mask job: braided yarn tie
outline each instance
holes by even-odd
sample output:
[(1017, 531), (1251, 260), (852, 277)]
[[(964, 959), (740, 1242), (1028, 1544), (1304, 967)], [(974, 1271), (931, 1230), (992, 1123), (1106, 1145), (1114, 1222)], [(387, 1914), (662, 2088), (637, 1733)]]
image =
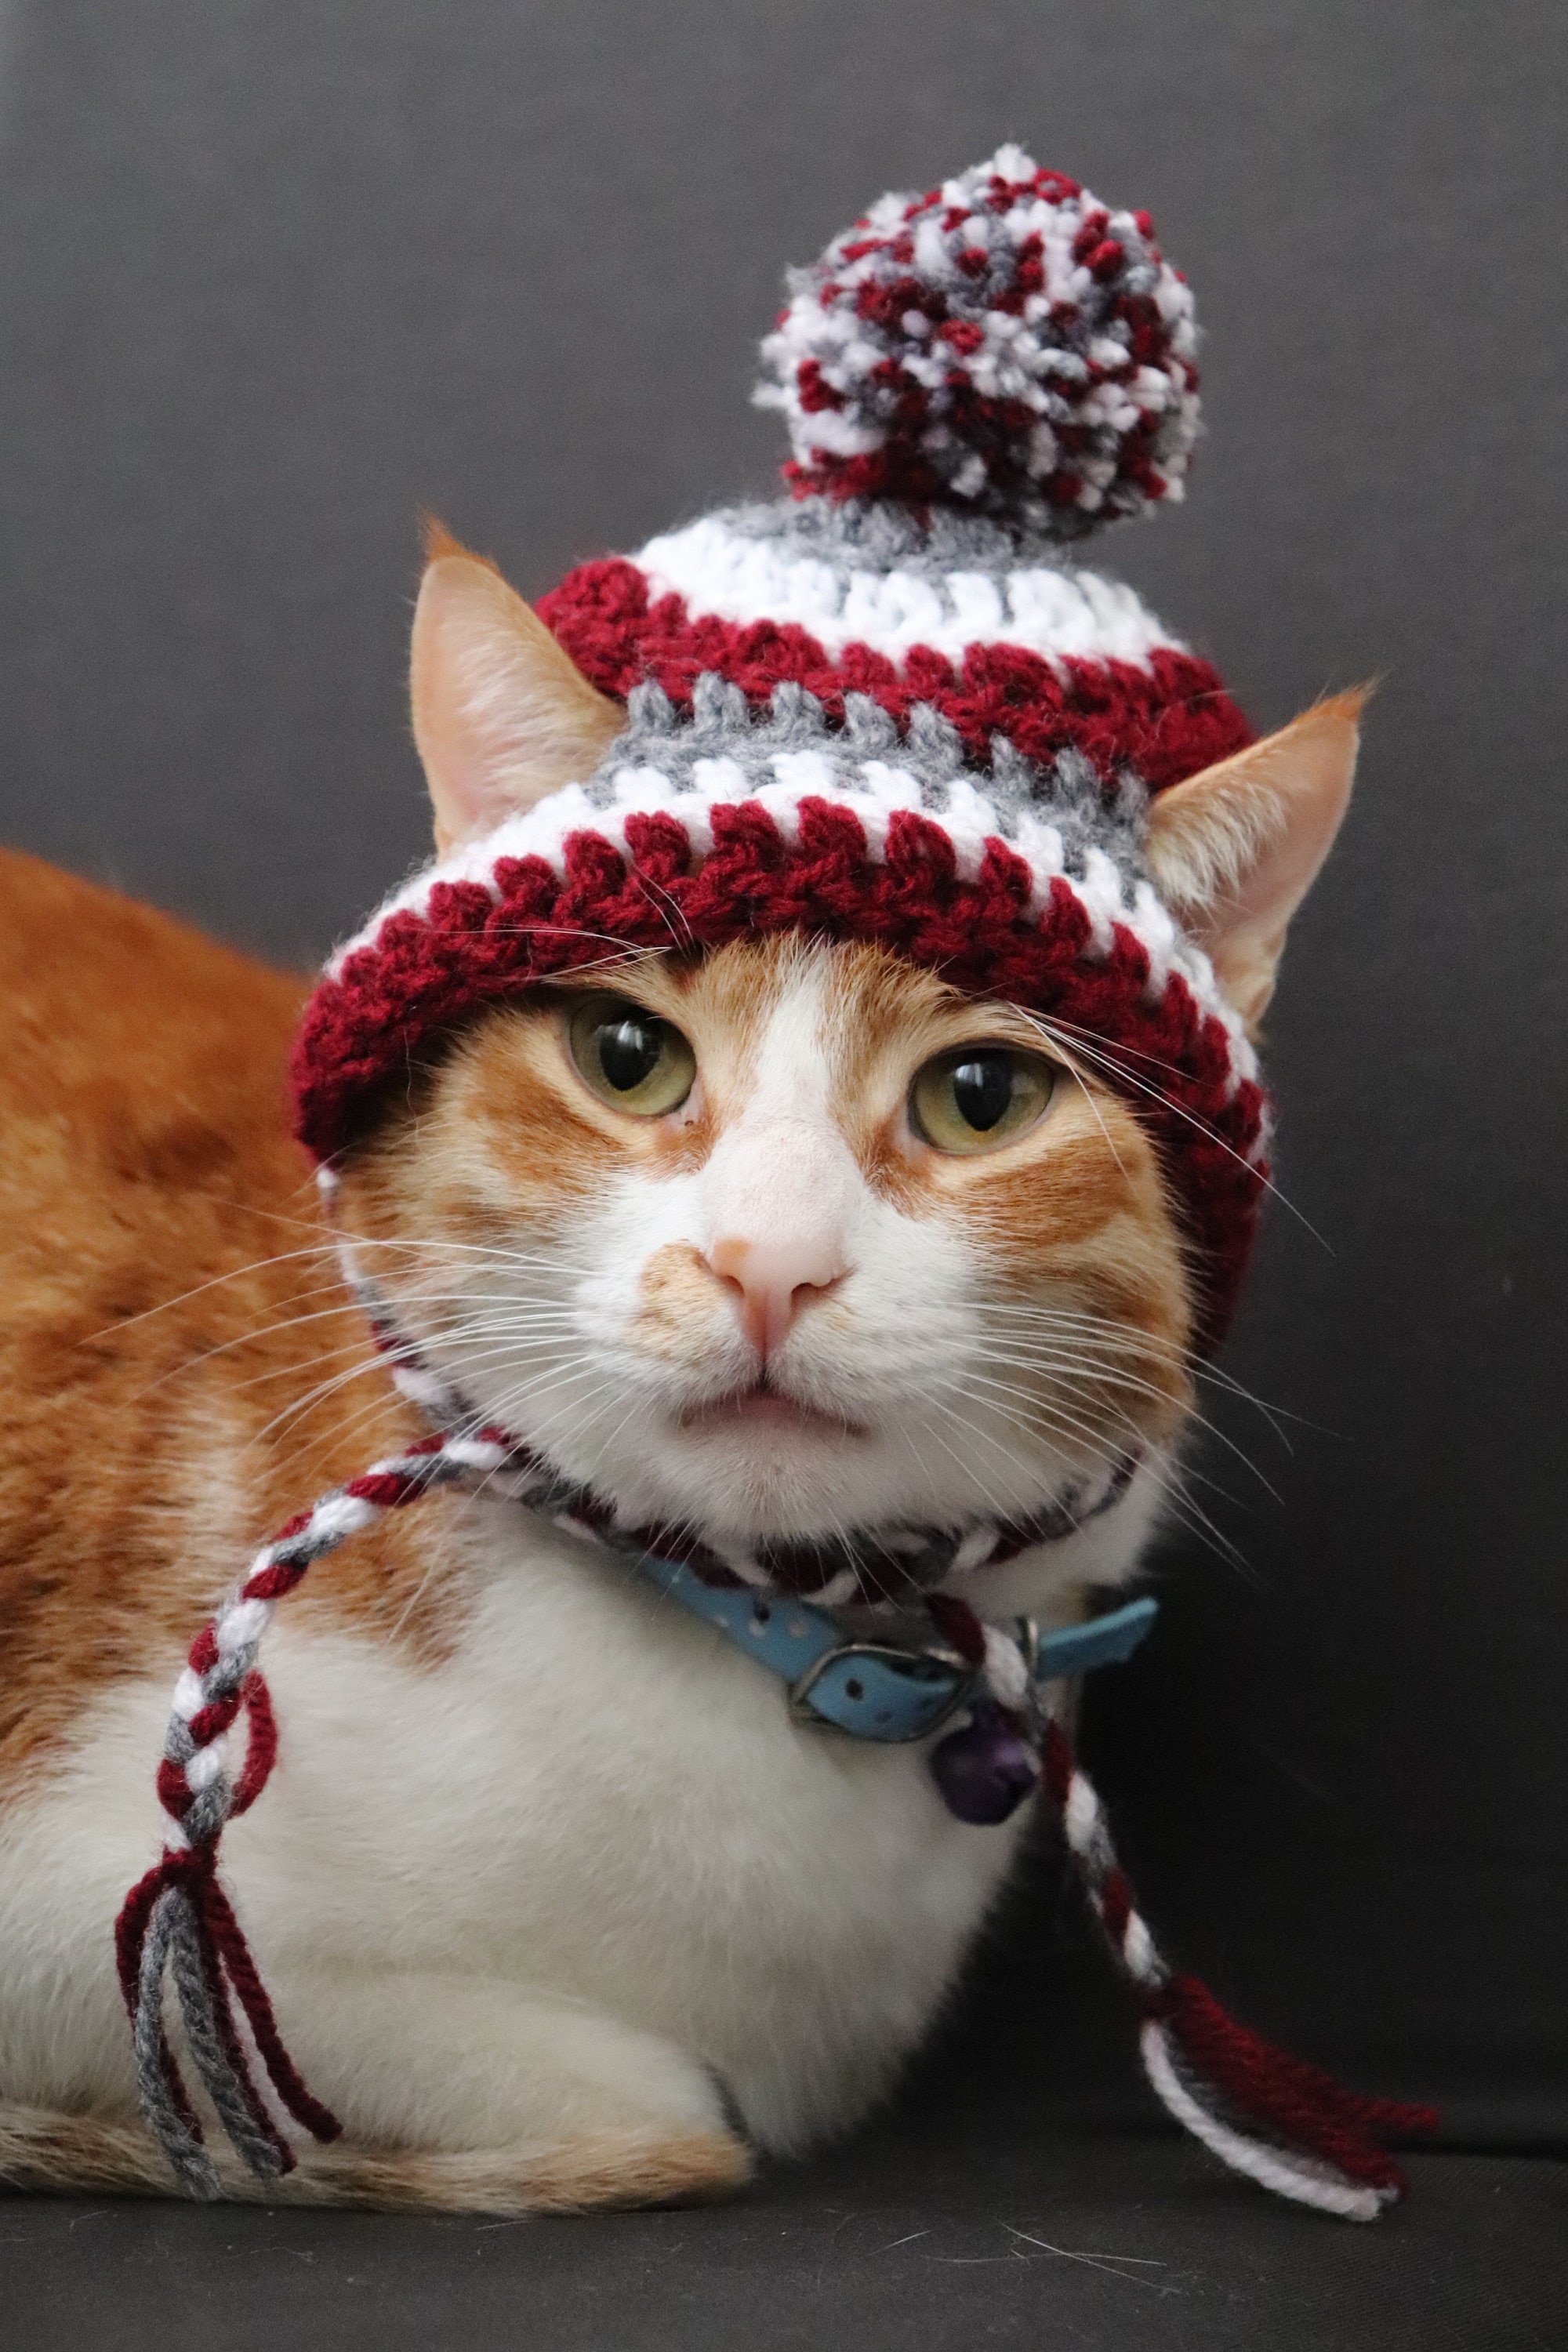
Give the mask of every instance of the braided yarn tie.
[[(157, 1779), (158, 1795), (170, 1821), (162, 1858), (128, 1895), (116, 1924), (117, 1970), (133, 2032), (140, 2103), (182, 2183), (196, 2198), (216, 2199), (222, 2191), (164, 2023), (164, 1979), (172, 1979), (190, 2055), (237, 2155), (258, 2178), (277, 2177), (293, 2168), (294, 2155), (268, 2110), (241, 2038), (235, 2004), (244, 2015), (263, 2073), (288, 2115), (321, 2141), (339, 2137), (339, 2122), (310, 2093), (288, 2055), (248, 1945), (216, 1874), (223, 1828), (262, 1793), (276, 1759), (277, 1735), (268, 1693), (255, 1659), (278, 1602), (299, 1585), (311, 1566), (383, 1513), (418, 1501), (434, 1490), (504, 1471), (511, 1450), (498, 1432), (433, 1434), (327, 1494), (259, 1549), (237, 1591), (202, 1629), (179, 1679)], [(247, 1750), (237, 1778), (228, 1769), (227, 1740), (242, 1711), (247, 1719)]]
[(1362, 2097), (1344, 2089), (1332, 2077), (1267, 2042), (1230, 2017), (1198, 1978), (1171, 1969), (1159, 1952), (1112, 1847), (1099, 1795), (1078, 1764), (1061, 1725), (1049, 1721), (1042, 1750), (1043, 1787), (1059, 1815), (1069, 1853), (1114, 1958), (1133, 1990), (1142, 2012), (1141, 2050), (1149, 2082), (1171, 2116), (1231, 2168), (1282, 2197), (1349, 2220), (1370, 2221), (1406, 2192), (1405, 2176), (1379, 2141), (1423, 2135), (1436, 2129), (1439, 2118), (1430, 2106)]
[[(223, 2193), (165, 2024), (165, 1986), (172, 1982), (190, 2057), (236, 2153), (256, 2177), (272, 2179), (294, 2168), (295, 2156), (268, 2104), (239, 2028), (242, 2015), (263, 2077), (289, 2117), (321, 2142), (340, 2137), (340, 2122), (310, 2091), (289, 2055), (247, 1942), (216, 1874), (223, 1830), (263, 1792), (277, 1757), (278, 1733), (257, 1653), (277, 1607), (315, 1564), (385, 1511), (405, 1507), (442, 1487), (476, 1485), (527, 1501), (540, 1498), (539, 1459), (501, 1429), (475, 1426), (458, 1397), (393, 1327), (343, 1253), (400, 1392), (446, 1426), (324, 1496), (259, 1549), (237, 1591), (200, 1632), (177, 1684), (156, 1787), (170, 1824), (162, 1858), (128, 1894), (115, 1927), (118, 1976), (132, 2023), (141, 2107), (187, 2193), (209, 2200)], [(1172, 1970), (1158, 1951), (1112, 1849), (1100, 1801), (1058, 1720), (1042, 1712), (1016, 1646), (952, 1594), (931, 1593), (925, 1603), (934, 1625), (980, 1673), (985, 1703), (1038, 1754), (1041, 1787), (1061, 1819), (1068, 1850), (1110, 1949), (1141, 2007), (1142, 2059), (1152, 2088), (1173, 2117), (1226, 2165), (1276, 2193), (1337, 2216), (1369, 2221), (1405, 2192), (1403, 2175), (1379, 2141), (1432, 2131), (1437, 2116), (1428, 2107), (1362, 2098), (1239, 2026), (1196, 1978)], [(228, 1738), (243, 1713), (248, 1738), (238, 1775), (229, 1770)]]

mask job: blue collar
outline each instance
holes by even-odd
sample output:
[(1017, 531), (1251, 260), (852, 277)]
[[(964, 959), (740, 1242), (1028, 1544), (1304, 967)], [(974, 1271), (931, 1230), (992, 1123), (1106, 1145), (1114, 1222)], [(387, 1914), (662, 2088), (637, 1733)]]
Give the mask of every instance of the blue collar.
[[(682, 1564), (645, 1552), (635, 1564), (650, 1583), (726, 1635), (746, 1654), (786, 1682), (791, 1713), (804, 1722), (829, 1726), (868, 1741), (896, 1743), (924, 1739), (965, 1704), (975, 1683), (975, 1672), (955, 1651), (935, 1642), (914, 1648), (867, 1639), (847, 1639), (831, 1616), (806, 1603), (745, 1589), (710, 1587)], [(1045, 1682), (1129, 1658), (1151, 1629), (1159, 1605), (1146, 1596), (1079, 1626), (1041, 1636), (1029, 1620), (1016, 1620), (1016, 1634), (1031, 1682)]]

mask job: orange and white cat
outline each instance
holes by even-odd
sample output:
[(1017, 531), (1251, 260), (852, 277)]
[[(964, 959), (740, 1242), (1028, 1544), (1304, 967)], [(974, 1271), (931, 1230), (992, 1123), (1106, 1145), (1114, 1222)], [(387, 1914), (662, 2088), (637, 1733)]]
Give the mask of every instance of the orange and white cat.
[[(1037, 1508), (1133, 1444), (1142, 1465), (1114, 1509), (989, 1573), (983, 1612), (1063, 1622), (1133, 1570), (1171, 1486), (1192, 1394), (1193, 1275), (1157, 1150), (1126, 1097), (1048, 1024), (870, 947), (784, 933), (708, 951), (636, 952), (485, 1011), (416, 1068), (343, 1170), (338, 1213), (410, 1329), (485, 1410), (626, 1512), (728, 1538)], [(224, 1866), (296, 2057), (346, 2130), (266, 2196), (518, 2210), (711, 2194), (850, 2124), (884, 2093), (943, 2000), (1009, 1866), (1020, 1828), (955, 1822), (914, 1754), (803, 1727), (753, 1662), (573, 1535), (493, 1497), (445, 1496), (370, 1529), (319, 1570), (278, 1623), (267, 1656), (284, 1740), (268, 1801), (230, 1829)], [(169, 2169), (136, 2115), (132, 2060), (110, 1947), (115, 1911), (158, 1847), (152, 1774), (185, 1644), (260, 1539), (317, 1493), (417, 1434), (342, 1279), (286, 1110), (286, 1059), (306, 989), (122, 899), (17, 856), (0, 863), (5, 1022), (0, 1151), (0, 2178), (22, 2183), (168, 2189)], [(415, 621), (415, 722), (444, 846), (592, 771), (624, 721), (488, 566), (443, 543)], [(1331, 844), (1351, 785), (1359, 698), (1343, 696), (1152, 802), (1143, 852), (1163, 897), (1249, 1025), (1266, 1006), (1287, 922)], [(975, 1087), (1000, 1087), (1007, 1115), (974, 1123)]]

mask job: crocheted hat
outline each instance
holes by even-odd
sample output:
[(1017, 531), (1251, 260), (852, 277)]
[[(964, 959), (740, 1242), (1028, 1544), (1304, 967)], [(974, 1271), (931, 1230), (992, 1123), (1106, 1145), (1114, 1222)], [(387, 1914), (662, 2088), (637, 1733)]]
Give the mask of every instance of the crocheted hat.
[(1071, 181), (1005, 146), (993, 159), (924, 195), (887, 195), (792, 281), (757, 398), (785, 412), (793, 446), (787, 498), (719, 510), (624, 556), (584, 563), (539, 603), (538, 613), (593, 685), (626, 704), (626, 730), (598, 769), (414, 877), (334, 959), (308, 1011), (295, 1064), (299, 1135), (321, 1160), (351, 1147), (410, 1057), (487, 1003), (603, 954), (605, 939), (666, 946), (672, 915), (704, 947), (781, 929), (879, 942), (968, 991), (1016, 1002), (1082, 1036), (1154, 1133), (1181, 1194), (1211, 1343), (1225, 1325), (1247, 1255), (1264, 1169), (1265, 1104), (1241, 1022), (1153, 889), (1140, 847), (1149, 797), (1245, 746), (1253, 735), (1214, 669), (1169, 634), (1130, 588), (1072, 562), (1066, 547), (1102, 523), (1179, 497), (1198, 425), (1193, 300), (1142, 213), (1111, 212)]

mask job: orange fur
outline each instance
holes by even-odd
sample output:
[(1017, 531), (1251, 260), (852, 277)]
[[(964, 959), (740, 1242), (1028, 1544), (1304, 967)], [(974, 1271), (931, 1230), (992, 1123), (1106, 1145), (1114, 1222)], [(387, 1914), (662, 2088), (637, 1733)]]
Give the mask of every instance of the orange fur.
[(442, 519), (427, 511), (420, 516), (424, 558), (427, 565), (450, 557), (460, 557), (480, 564), (500, 576), (500, 568), (494, 559), (468, 548), (455, 536)]
[[(165, 918), (22, 856), (0, 855), (0, 966), (11, 1034), (0, 1068), (0, 1230), (4, 1230), (5, 1310), (0, 1319), (0, 1792), (72, 1729), (93, 1686), (153, 1669), (174, 1675), (195, 1627), (261, 1538), (308, 1496), (411, 1431), (381, 1370), (278, 1427), (335, 1349), (370, 1364), (362, 1320), (341, 1288), (304, 1161), (287, 1133), (286, 1061), (304, 988)], [(416, 1590), (411, 1531), (388, 1522), (300, 1604), (342, 1619), (397, 1625)], [(437, 1600), (427, 1590), (401, 1638), (437, 1638)]]

